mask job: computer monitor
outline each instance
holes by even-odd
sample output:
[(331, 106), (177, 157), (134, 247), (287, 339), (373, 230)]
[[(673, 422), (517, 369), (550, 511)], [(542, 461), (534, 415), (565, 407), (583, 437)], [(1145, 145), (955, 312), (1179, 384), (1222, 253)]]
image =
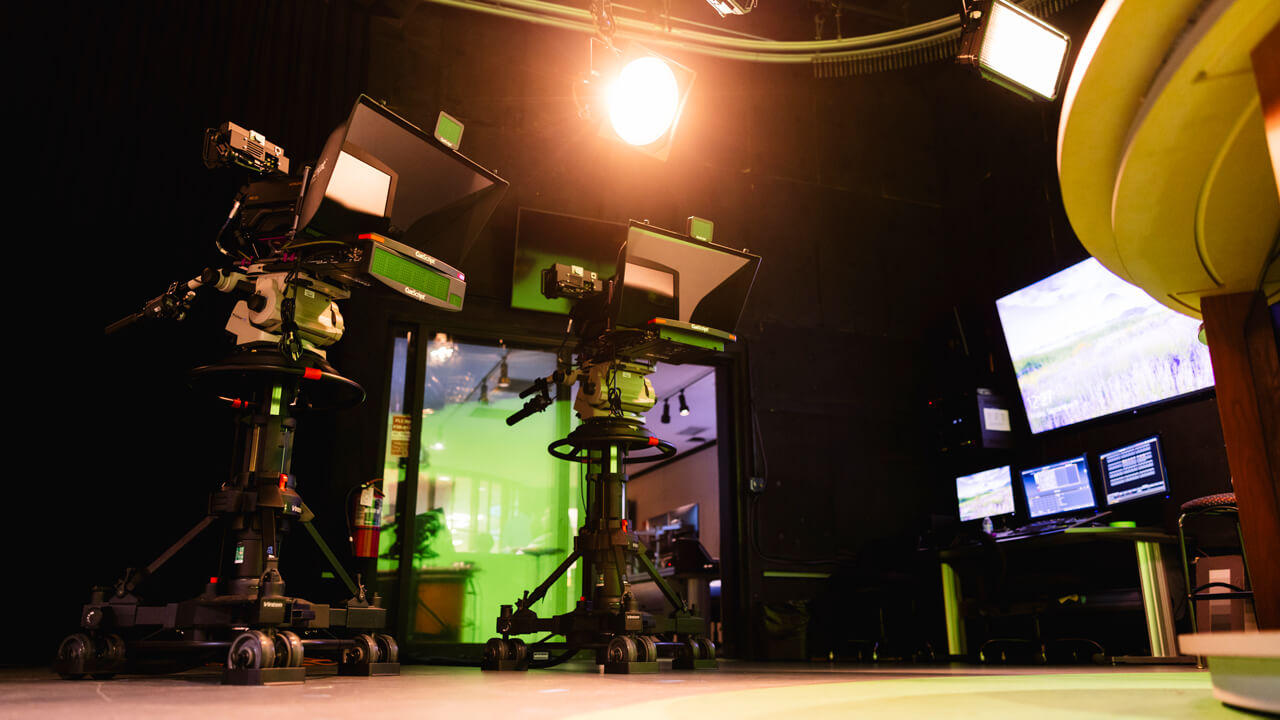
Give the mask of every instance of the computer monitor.
[(665, 542), (684, 537), (698, 538), (699, 527), (698, 512), (698, 503), (684, 505), (648, 519), (648, 529), (655, 531), (656, 535), (662, 536)]
[(1207, 346), (1198, 340), (1198, 320), (1174, 311), (1153, 299), (1148, 293), (1117, 276), (1092, 257), (997, 300), (995, 304), (1032, 434), (1168, 401), (1214, 387), (1214, 378)]
[(1096, 508), (1096, 502), (1091, 483), (1086, 455), (1076, 457), (1050, 464), (1022, 470), (1021, 477), (1027, 502), (1028, 515), (1032, 518), (1037, 518)]
[(1159, 436), (1154, 436), (1102, 453), (1099, 459), (1102, 491), (1105, 495), (1107, 504), (1111, 506), (1155, 495), (1167, 495), (1168, 489), (1167, 475), (1163, 460)]
[(960, 476), (955, 479), (960, 521), (964, 522), (977, 519), (1011, 514), (1015, 511), (1014, 490), (1011, 471), (1011, 467), (1006, 465), (985, 470), (976, 473)]

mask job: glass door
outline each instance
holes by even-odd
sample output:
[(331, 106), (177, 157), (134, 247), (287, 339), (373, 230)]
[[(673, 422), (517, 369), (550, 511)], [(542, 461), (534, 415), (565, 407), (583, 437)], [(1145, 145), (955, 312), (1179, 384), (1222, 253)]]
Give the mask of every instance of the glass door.
[[(482, 643), (495, 635), (494, 625), (501, 605), (510, 604), (539, 585), (571, 551), (580, 511), (578, 467), (550, 457), (546, 446), (569, 432), (571, 410), (566, 398), (559, 398), (548, 408), (509, 427), (505, 420), (525, 404), (519, 393), (555, 370), (554, 352), (507, 347), (500, 342), (456, 340), (440, 332), (421, 344), (407, 331), (394, 337), (384, 456), (384, 510), (379, 575), (407, 591), (396, 591), (400, 643), (409, 647), (426, 643)], [(572, 609), (580, 582), (574, 567), (535, 609), (544, 617)]]

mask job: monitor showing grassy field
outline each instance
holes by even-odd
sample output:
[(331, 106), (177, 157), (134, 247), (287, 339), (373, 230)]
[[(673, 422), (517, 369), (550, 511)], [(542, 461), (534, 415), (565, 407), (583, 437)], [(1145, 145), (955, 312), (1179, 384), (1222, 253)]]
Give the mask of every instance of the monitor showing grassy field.
[(997, 307), (1032, 433), (1036, 433), (1154, 403), (1214, 385), (1208, 348), (1198, 341), (1199, 320), (1171, 311), (1091, 258), (998, 300)]
[(1011, 471), (1010, 466), (1003, 466), (956, 478), (957, 496), (960, 520), (964, 521), (1013, 513), (1015, 509)]

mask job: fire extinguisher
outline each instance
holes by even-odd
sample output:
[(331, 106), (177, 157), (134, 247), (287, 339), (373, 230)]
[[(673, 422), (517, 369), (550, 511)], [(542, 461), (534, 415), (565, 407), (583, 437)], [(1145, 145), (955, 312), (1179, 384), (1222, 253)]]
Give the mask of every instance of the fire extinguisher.
[(353, 500), (350, 505), (350, 539), (352, 543), (354, 556), (361, 558), (378, 558), (381, 524), (381, 514), (384, 495), (378, 486), (382, 479), (375, 479), (352, 489)]

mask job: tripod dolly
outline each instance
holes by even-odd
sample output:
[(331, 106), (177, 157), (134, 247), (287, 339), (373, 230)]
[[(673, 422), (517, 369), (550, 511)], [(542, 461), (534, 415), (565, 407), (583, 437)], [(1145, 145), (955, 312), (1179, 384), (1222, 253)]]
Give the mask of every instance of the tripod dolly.
[[(511, 605), (503, 606), (496, 624), (500, 636), (486, 642), (482, 670), (524, 670), (530, 667), (530, 648), (514, 635), (545, 632), (565, 636), (568, 650), (595, 649), (597, 663), (610, 673), (657, 672), (659, 655), (674, 657), (672, 669), (701, 669), (717, 667), (714, 644), (705, 636), (706, 624), (659, 575), (625, 516), (627, 464), (657, 461), (673, 456), (676, 448), (651, 435), (639, 420), (619, 415), (589, 417), (568, 435), (550, 444), (548, 450), (555, 458), (587, 465), (585, 521), (575, 539), (573, 552), (535, 589)], [(574, 611), (549, 618), (539, 618), (531, 607), (580, 559), (583, 564), (581, 597)], [(672, 611), (664, 617), (643, 612), (630, 590), (627, 568), (637, 562), (661, 590)]]
[[(296, 408), (328, 411), (361, 403), (365, 393), (358, 384), (342, 376), (318, 355), (306, 354), (295, 364), (272, 348), (246, 349), (225, 361), (193, 370), (193, 384), (214, 394), (232, 407), (236, 424), (234, 448), (236, 473), (210, 496), (208, 515), (143, 570), (130, 570), (111, 588), (95, 588), (80, 615), (81, 630), (66, 637), (58, 649), (54, 668), (63, 678), (108, 678), (126, 669), (130, 660), (160, 657), (198, 662), (212, 653), (225, 652), (224, 684), (257, 684), (304, 681), (305, 654), (337, 653), (340, 674), (398, 674), (398, 647), (392, 636), (379, 632), (387, 621), (381, 598), (350, 578), (312, 523), (313, 516), (296, 490), (296, 479), (291, 471)], [(175, 603), (148, 606), (135, 593), (136, 587), (215, 523), (222, 529), (220, 567), (199, 596)], [(353, 596), (335, 605), (315, 603), (287, 595), (278, 564), (287, 531), (296, 523), (307, 531)], [(353, 637), (336, 637), (335, 629), (344, 629)]]

